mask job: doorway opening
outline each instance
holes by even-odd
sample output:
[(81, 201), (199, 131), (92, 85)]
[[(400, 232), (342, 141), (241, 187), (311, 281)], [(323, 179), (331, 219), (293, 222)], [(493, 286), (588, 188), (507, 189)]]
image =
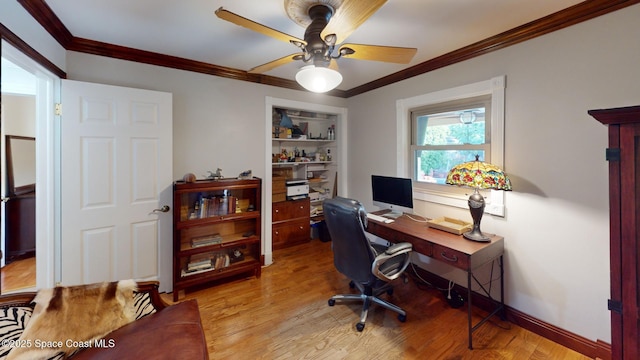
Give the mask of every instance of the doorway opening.
[(2, 264), (0, 285), (2, 293), (36, 287), (36, 191), (35, 187), (36, 177), (36, 97), (37, 79), (34, 75), (2, 56), (1, 61), (1, 95), (2, 117), (0, 121), (0, 139), (2, 174), (1, 186), (2, 190), (2, 230), (1, 234)]
[[(59, 182), (59, 158), (56, 144), (59, 144), (59, 125), (55, 120), (54, 106), (60, 96), (60, 79), (17, 48), (2, 39), (1, 43), (0, 102), (1, 109), (0, 124), (0, 194), (2, 198), (0, 205), (0, 250), (2, 250), (0, 288), (1, 294), (19, 291), (34, 291), (40, 288), (53, 286), (58, 272), (55, 266), (57, 244), (60, 240), (55, 199), (60, 197), (56, 187)], [(12, 170), (13, 175), (10, 179), (8, 170)], [(8, 236), (14, 243), (8, 245)], [(17, 218), (8, 219), (13, 213)], [(14, 226), (8, 230), (8, 225)]]

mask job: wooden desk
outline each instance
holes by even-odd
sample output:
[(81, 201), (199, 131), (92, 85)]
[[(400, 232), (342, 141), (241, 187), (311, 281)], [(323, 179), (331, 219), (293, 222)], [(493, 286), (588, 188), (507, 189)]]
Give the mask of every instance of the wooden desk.
[[(500, 312), (501, 318), (504, 319), (504, 273), (503, 264), (504, 238), (497, 235), (491, 236), (491, 241), (483, 243), (468, 240), (459, 235), (452, 234), (441, 230), (430, 228), (425, 223), (412, 220), (407, 216), (403, 215), (390, 224), (368, 219), (367, 232), (391, 242), (410, 242), (413, 246), (413, 250), (433, 259), (460, 269), (467, 273), (468, 332), (469, 344), (469, 349), (472, 349), (472, 333), (492, 316)], [(495, 260), (498, 260), (500, 272), (500, 300), (493, 299), (482, 283), (476, 279), (473, 272), (477, 269)], [(472, 306), (471, 289), (473, 279), (496, 306), (492, 312), (475, 325), (472, 324)], [(374, 213), (380, 216), (387, 211), (383, 210)]]

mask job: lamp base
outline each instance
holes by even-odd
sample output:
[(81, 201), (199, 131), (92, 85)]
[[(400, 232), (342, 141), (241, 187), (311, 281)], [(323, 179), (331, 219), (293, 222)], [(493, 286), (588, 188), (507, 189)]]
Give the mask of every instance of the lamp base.
[(490, 237), (483, 234), (479, 229), (474, 227), (474, 229), (468, 232), (463, 233), (463, 237), (469, 240), (475, 241), (478, 242), (489, 242), (491, 241)]
[(469, 208), (473, 221), (473, 226), (472, 230), (463, 234), (466, 239), (479, 242), (490, 242), (490, 238), (484, 235), (480, 230), (480, 224), (483, 214), (485, 206), (485, 202), (483, 196), (479, 193), (478, 188), (475, 188), (473, 194), (469, 197), (468, 202)]

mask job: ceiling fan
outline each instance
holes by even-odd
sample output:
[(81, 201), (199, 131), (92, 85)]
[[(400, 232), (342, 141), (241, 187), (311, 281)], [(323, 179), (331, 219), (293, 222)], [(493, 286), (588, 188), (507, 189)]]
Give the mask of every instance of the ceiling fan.
[(357, 59), (405, 64), (410, 62), (418, 49), (413, 48), (343, 43), (345, 39), (380, 8), (387, 0), (285, 0), (285, 8), (290, 19), (306, 28), (303, 40), (253, 21), (226, 10), (221, 7), (215, 13), (219, 18), (282, 41), (290, 43), (299, 48), (300, 52), (294, 53), (250, 69), (248, 73), (263, 73), (294, 61), (301, 61), (306, 64), (296, 75), (296, 80), (308, 90), (316, 92), (325, 92), (334, 88), (343, 80), (338, 70), (336, 60), (342, 57)]

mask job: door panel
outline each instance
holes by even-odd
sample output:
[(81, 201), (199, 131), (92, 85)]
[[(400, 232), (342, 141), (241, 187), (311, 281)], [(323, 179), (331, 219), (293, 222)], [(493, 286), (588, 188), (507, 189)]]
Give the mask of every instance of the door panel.
[(153, 211), (171, 202), (170, 191), (172, 184), (172, 147), (171, 94), (151, 91), (64, 80), (63, 84), (62, 155), (61, 189), (62, 207), (62, 228), (61, 255), (62, 283), (66, 285), (133, 278), (139, 280), (160, 280), (160, 291), (169, 291), (171, 284), (171, 214)]

